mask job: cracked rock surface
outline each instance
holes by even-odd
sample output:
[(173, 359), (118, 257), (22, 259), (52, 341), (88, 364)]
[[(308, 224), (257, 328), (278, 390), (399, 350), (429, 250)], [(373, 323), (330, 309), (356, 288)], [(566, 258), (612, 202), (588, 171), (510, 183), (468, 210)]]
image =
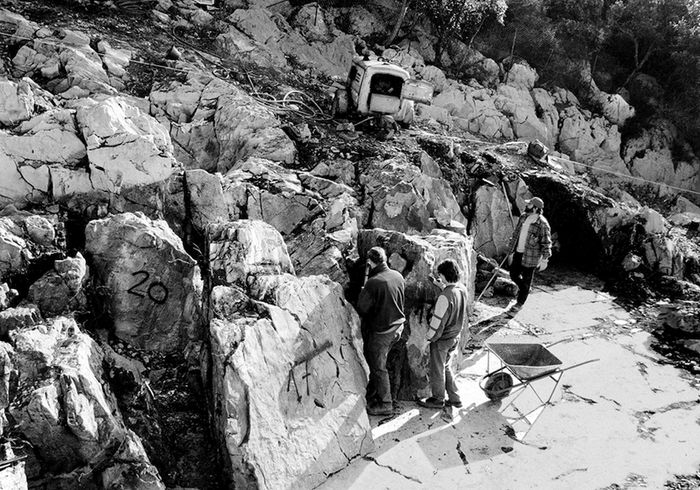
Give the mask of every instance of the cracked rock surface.
[[(478, 317), (471, 332), (482, 332), (471, 340), (479, 344), (461, 364), (458, 380), (464, 408), (443, 411), (421, 408), (411, 402), (400, 402), (392, 418), (371, 417), (376, 449), (364, 458), (358, 459), (318, 488), (324, 490), (345, 490), (367, 488), (405, 489), (434, 488), (544, 489), (694, 488), (693, 477), (675, 477), (695, 474), (700, 446), (700, 380), (685, 370), (670, 366), (665, 358), (654, 350), (655, 338), (626, 311), (616, 305), (614, 298), (589, 286), (561, 285), (553, 287), (536, 286), (524, 308), (513, 318), (505, 318), (500, 308), (477, 303)], [(480, 341), (493, 342), (534, 342), (552, 346), (549, 350), (563, 362), (559, 387), (548, 377), (534, 381), (501, 401), (490, 401), (477, 383), (486, 373), (496, 370), (495, 357)], [(533, 411), (530, 425), (517, 420), (520, 415)], [(552, 403), (537, 410), (542, 403), (534, 393), (546, 400), (552, 394)]]

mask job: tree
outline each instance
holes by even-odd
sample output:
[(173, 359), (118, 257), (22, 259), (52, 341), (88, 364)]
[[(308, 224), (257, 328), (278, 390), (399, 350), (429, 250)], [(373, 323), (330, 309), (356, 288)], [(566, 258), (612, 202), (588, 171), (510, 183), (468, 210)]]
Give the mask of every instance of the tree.
[(491, 18), (502, 24), (507, 10), (506, 0), (415, 0), (415, 10), (426, 15), (433, 25), (437, 36), (436, 51), (436, 60), (440, 60), (447, 41), (451, 39), (458, 39), (470, 45), (486, 21)]
[(630, 72), (622, 86), (626, 86), (635, 75), (642, 70), (653, 54), (670, 48), (676, 44), (678, 22), (682, 20), (688, 11), (685, 0), (618, 0), (610, 7), (610, 16), (613, 26), (612, 43), (623, 43), (623, 47), (627, 46), (627, 63), (631, 68)]

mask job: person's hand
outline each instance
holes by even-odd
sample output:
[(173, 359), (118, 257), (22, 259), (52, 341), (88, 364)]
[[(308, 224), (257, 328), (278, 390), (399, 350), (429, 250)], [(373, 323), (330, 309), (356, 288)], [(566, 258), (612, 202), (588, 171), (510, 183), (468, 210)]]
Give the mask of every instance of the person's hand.
[(439, 278), (431, 274), (430, 276), (429, 274), (429, 279), (433, 285), (437, 286), (438, 288), (442, 289), (445, 287), (444, 286)]
[(537, 270), (541, 272), (542, 271), (543, 271), (547, 268), (548, 264), (548, 259), (540, 259), (538, 264), (537, 266)]
[(513, 259), (513, 255), (512, 253), (508, 255), (507, 258), (506, 262), (509, 267), (512, 265)]

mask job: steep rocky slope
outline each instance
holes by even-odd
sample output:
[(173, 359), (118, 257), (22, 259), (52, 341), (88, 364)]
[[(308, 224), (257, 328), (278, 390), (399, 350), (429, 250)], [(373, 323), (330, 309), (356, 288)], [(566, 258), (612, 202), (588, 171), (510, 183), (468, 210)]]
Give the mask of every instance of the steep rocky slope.
[[(623, 152), (617, 125), (631, 110), (613, 97), (607, 115), (591, 113), (563, 89), (550, 94), (535, 87), (536, 74), (525, 62), (499, 65), (474, 55), (484, 77), (468, 86), (451, 81), (410, 48), (384, 52), (439, 89), (433, 105), (419, 107), (414, 124), (389, 138), (371, 121), (330, 119), (331, 93), (374, 17), (344, 12), (354, 34), (340, 31), (316, 5), (298, 9), (285, 2), (205, 2), (0, 1), (2, 56), (0, 90), (0, 259), (0, 335), (2, 434), (22, 460), (30, 486), (49, 488), (219, 488), (232, 480), (239, 488), (310, 488), (372, 446), (363, 400), (365, 371), (357, 317), (351, 305), (361, 285), (365, 251), (381, 243), (407, 279), (409, 327), (391, 367), (399, 397), (410, 399), (425, 392), (426, 317), (435, 295), (426, 278), (440, 260), (453, 257), (464, 269), (472, 300), (503, 255), (514, 217), (531, 194), (546, 197), (547, 215), (558, 238), (553, 268), (544, 278), (556, 282), (556, 267), (576, 267), (599, 274), (652, 319), (659, 299), (688, 300), (688, 310), (665, 308), (668, 323), (693, 335), (692, 313), (699, 291), (698, 210), (690, 200), (634, 181), (661, 164), (666, 185), (693, 189), (698, 177), (690, 162), (665, 161), (664, 133), (650, 133)], [(537, 136), (559, 150), (547, 166), (526, 157), (526, 142)]]

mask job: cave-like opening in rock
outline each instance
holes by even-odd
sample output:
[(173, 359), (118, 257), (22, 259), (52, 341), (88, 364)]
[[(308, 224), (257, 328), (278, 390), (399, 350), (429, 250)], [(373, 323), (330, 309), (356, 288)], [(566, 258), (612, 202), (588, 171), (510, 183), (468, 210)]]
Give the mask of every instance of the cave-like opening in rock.
[(578, 269), (584, 272), (598, 275), (603, 273), (607, 262), (605, 249), (601, 237), (594, 228), (596, 200), (607, 200), (604, 196), (591, 191), (592, 196), (571, 185), (566, 185), (567, 181), (554, 179), (543, 175), (534, 175), (526, 180), (532, 194), (541, 197), (545, 203), (544, 214), (551, 226), (553, 235), (553, 255), (549, 263), (555, 265), (559, 264)]

